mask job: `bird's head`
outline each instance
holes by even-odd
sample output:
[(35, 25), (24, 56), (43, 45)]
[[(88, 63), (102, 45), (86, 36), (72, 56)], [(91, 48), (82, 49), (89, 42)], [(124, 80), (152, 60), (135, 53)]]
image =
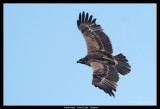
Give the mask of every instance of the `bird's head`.
[(77, 61), (77, 63), (86, 64), (87, 62), (86, 58), (81, 58), (81, 59)]

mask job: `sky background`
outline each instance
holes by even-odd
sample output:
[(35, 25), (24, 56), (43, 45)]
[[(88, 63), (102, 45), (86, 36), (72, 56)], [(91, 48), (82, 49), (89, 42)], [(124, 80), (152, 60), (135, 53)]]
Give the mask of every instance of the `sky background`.
[[(156, 105), (156, 4), (4, 4), (4, 80), (4, 105)], [(97, 19), (96, 23), (101, 25), (105, 32), (110, 38), (113, 48), (113, 56), (122, 53), (127, 57), (132, 68), (130, 73), (125, 76), (120, 75), (120, 79), (118, 83), (117, 91), (115, 93), (115, 98), (110, 96), (103, 91), (97, 88), (92, 85), (92, 68), (81, 64), (77, 64), (76, 61), (83, 57), (87, 54), (87, 50), (84, 38), (78, 29), (76, 23), (80, 12), (84, 11), (87, 12)]]

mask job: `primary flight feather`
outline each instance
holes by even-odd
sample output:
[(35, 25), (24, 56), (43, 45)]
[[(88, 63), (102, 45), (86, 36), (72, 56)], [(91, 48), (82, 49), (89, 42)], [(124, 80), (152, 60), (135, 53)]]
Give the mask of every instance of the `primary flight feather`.
[(92, 67), (93, 71), (93, 77), (92, 84), (96, 87), (98, 87), (103, 90), (111, 96), (115, 96), (113, 92), (113, 90), (116, 91), (117, 85), (117, 83), (119, 79), (118, 73), (124, 75), (128, 74), (131, 70), (131, 66), (129, 65), (128, 61), (125, 56), (121, 53), (115, 56), (112, 56), (113, 51), (111, 42), (108, 36), (104, 33), (102, 28), (101, 26), (96, 24), (96, 19), (95, 17), (92, 21), (93, 16), (92, 15), (90, 16), (83, 11), (83, 12), (79, 14), (79, 18), (77, 21), (77, 25), (79, 30), (81, 31), (84, 38), (86, 42), (87, 48), (87, 55), (76, 62), (79, 63), (84, 64)]

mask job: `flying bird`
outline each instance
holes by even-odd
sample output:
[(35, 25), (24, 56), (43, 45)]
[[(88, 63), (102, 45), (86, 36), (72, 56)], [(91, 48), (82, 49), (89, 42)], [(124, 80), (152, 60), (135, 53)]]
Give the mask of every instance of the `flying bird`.
[(96, 18), (92, 19), (93, 17), (91, 14), (90, 16), (88, 15), (90, 14), (83, 12), (79, 14), (79, 19), (77, 20), (77, 24), (78, 28), (81, 32), (85, 40), (87, 47), (87, 55), (83, 58), (82, 58), (76, 62), (79, 63), (84, 64), (93, 68), (93, 76), (92, 85), (101, 89), (105, 92), (109, 94), (111, 96), (115, 97), (113, 91), (116, 91), (117, 85), (118, 80), (119, 82), (119, 72), (121, 75), (125, 75), (127, 74), (131, 71), (131, 67), (128, 62), (128, 61), (125, 56), (121, 53), (115, 56), (112, 55), (113, 51), (111, 42), (108, 36), (104, 33), (102, 28), (101, 26), (96, 24)]

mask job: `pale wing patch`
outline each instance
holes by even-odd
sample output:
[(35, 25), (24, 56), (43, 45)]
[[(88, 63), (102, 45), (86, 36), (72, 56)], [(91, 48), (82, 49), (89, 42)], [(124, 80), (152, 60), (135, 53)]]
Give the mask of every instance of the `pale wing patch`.
[(100, 69), (104, 69), (104, 68), (103, 64), (96, 62), (91, 62), (90, 64), (92, 67), (93, 71)]
[(99, 45), (98, 44), (95, 40), (94, 38), (88, 37), (87, 37), (83, 35), (84, 36), (87, 47), (88, 52), (98, 50), (99, 49)]

